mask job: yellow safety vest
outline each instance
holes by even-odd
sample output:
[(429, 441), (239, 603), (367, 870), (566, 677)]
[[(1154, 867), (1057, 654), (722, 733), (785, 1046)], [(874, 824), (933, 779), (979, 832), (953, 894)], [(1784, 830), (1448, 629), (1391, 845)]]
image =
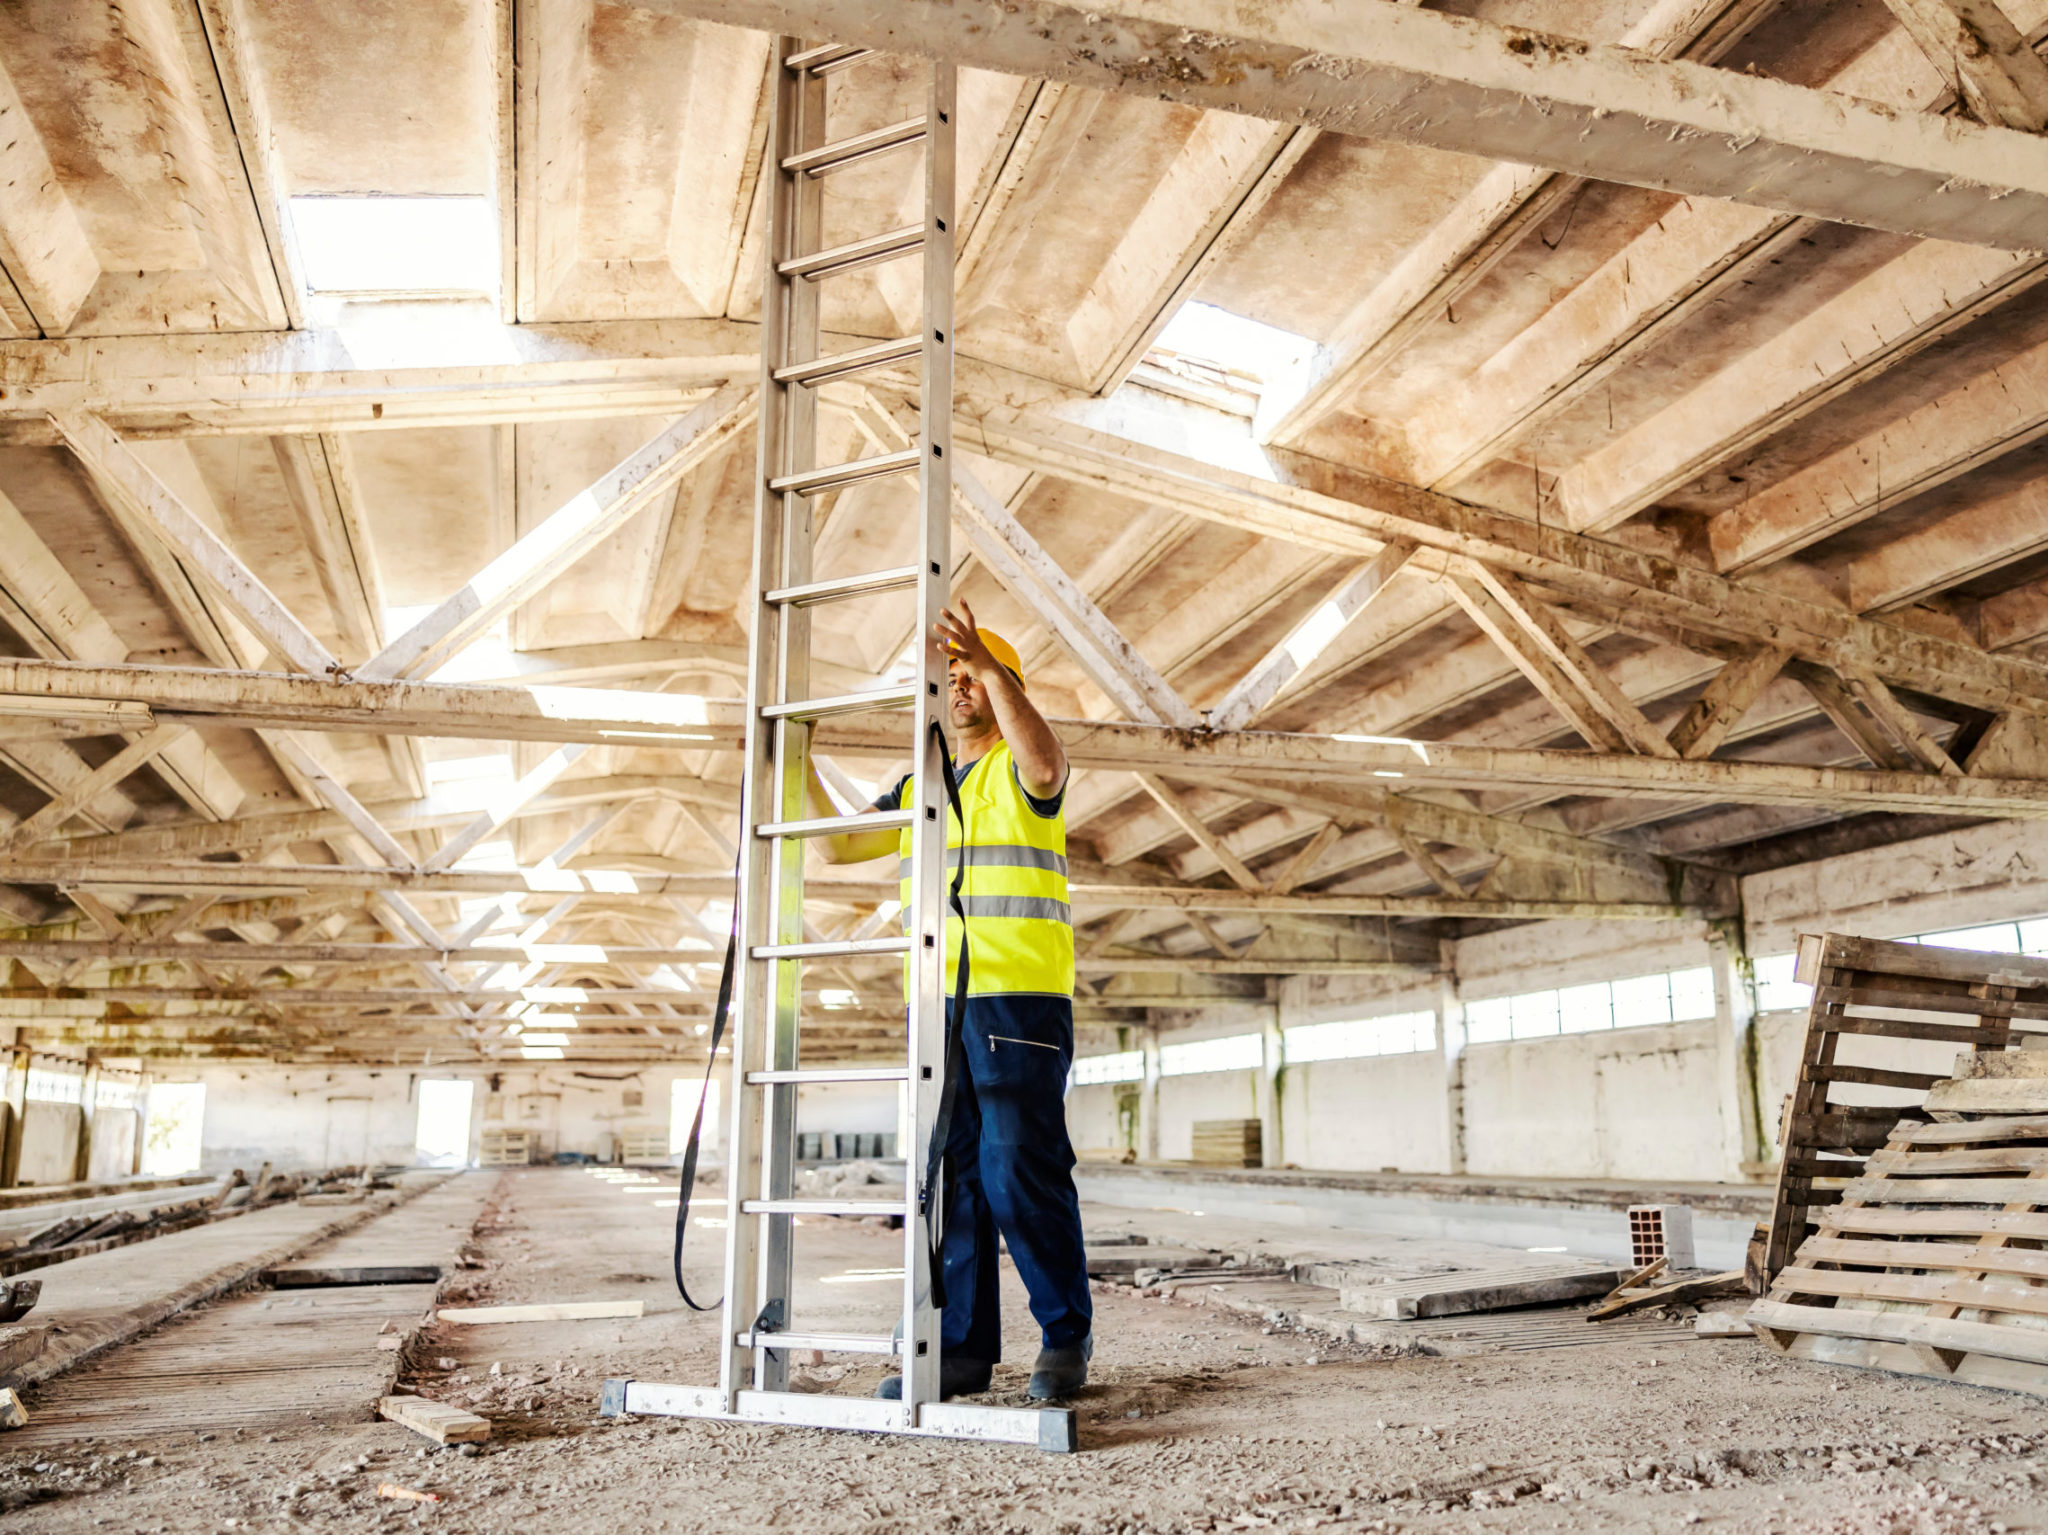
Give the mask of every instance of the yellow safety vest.
[[(1031, 994), (1072, 997), (1075, 965), (1063, 812), (1045, 818), (1030, 805), (1016, 777), (1009, 747), (1003, 742), (974, 765), (960, 789), (967, 827), (947, 808), (947, 881), (965, 858), (962, 898), (967, 917), (970, 995)], [(899, 875), (905, 930), (909, 931), (912, 831), (905, 827), (899, 838)], [(945, 940), (947, 995), (955, 986), (960, 936), (959, 921), (948, 908)], [(899, 803), (915, 803), (915, 777), (905, 781)]]

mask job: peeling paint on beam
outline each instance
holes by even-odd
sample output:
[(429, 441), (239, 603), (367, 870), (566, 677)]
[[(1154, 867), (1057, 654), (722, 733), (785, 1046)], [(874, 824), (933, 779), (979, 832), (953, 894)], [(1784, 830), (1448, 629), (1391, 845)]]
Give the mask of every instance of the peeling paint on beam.
[[(1407, 788), (1438, 784), (1463, 788), (1520, 785), (1600, 795), (1827, 806), (1840, 811), (1895, 810), (2019, 819), (2048, 818), (2048, 783), (2029, 780), (1958, 779), (1761, 762), (1680, 759), (1393, 740), (1368, 736), (1210, 733), (1101, 721), (1054, 719), (1075, 767), (1176, 773), (1281, 773), (1307, 779), (1403, 779)], [(514, 689), (426, 683), (371, 683), (194, 668), (96, 666), (0, 658), (0, 694), (148, 701), (162, 718), (349, 731), (653, 746), (737, 748), (743, 722), (737, 702), (599, 689)], [(819, 728), (818, 744), (823, 751), (901, 756), (901, 728), (893, 719), (867, 725), (844, 716)], [(1903, 643), (1923, 639), (1899, 629)]]
[(1118, 0), (1114, 6), (1014, 0), (996, 7), (973, 0), (638, 0), (643, 7), (756, 29), (822, 37), (981, 68), (1557, 170), (1601, 180), (1736, 201), (1839, 222), (2017, 250), (2048, 245), (2048, 142), (2009, 130), (1914, 114), (1790, 84), (1418, 9), (1323, 0)]

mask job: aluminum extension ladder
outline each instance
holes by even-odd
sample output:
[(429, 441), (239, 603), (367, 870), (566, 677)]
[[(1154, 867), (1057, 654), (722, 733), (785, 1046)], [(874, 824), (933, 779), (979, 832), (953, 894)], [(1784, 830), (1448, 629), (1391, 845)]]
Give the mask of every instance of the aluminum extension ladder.
[[(832, 142), (826, 137), (827, 76), (875, 57), (868, 49), (777, 39), (768, 142), (768, 212), (748, 719), (737, 921), (739, 963), (734, 1025), (720, 1381), (708, 1388), (614, 1379), (605, 1385), (602, 1410), (1012, 1442), (1058, 1451), (1076, 1447), (1072, 1409), (1013, 1409), (938, 1401), (939, 1328), (920, 1193), (942, 1210), (943, 1191), (922, 1188), (945, 1069), (946, 798), (937, 729), (947, 701), (946, 660), (931, 630), (946, 599), (949, 572), (955, 149), (955, 69), (935, 61), (924, 116)], [(796, 1095), (809, 1084), (907, 1081), (906, 1197), (892, 1201), (795, 1198)], [(902, 1215), (904, 1282), (897, 1334), (863, 1337), (805, 1331), (791, 1296), (794, 1216)], [(815, 1068), (800, 1063), (803, 962), (900, 954), (912, 955), (905, 1065)], [(806, 838), (906, 826), (912, 828), (912, 891), (905, 936), (808, 942), (802, 913)], [(917, 804), (898, 811), (810, 819), (804, 791), (813, 728), (820, 719), (883, 707), (908, 710)], [(914, 592), (919, 656), (915, 679), (904, 685), (839, 697), (812, 697), (809, 682), (811, 607), (893, 591)], [(813, 578), (812, 498), (870, 479), (897, 474), (918, 476), (918, 563), (826, 581)], [(915, 358), (920, 361), (920, 434), (911, 448), (832, 465), (817, 464), (818, 386)], [(923, 258), (922, 334), (821, 356), (819, 285), (836, 275), (917, 254)], [(879, 155), (923, 147), (924, 223), (819, 249), (823, 176)], [(898, 1356), (905, 1380), (901, 1402), (789, 1390), (790, 1352), (798, 1350)]]

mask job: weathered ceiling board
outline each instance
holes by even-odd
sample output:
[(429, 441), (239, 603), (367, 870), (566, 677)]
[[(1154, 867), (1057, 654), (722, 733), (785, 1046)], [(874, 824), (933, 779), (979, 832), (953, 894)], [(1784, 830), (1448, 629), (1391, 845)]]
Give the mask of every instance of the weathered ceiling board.
[[(2048, 147), (2025, 127), (2029, 65), (1930, 56), (1878, 6), (1750, 0), (1493, 0), (1477, 5), (1022, 0), (998, 13), (962, 0), (440, 0), (337, 18), (273, 0), (156, 0), (96, 13), (46, 0), (0, 20), (0, 979), (21, 1038), (55, 1049), (394, 1061), (517, 1058), (521, 1009), (572, 1018), (570, 1054), (660, 1060), (699, 1052), (728, 920), (749, 620), (769, 26), (958, 55), (957, 323), (955, 591), (1014, 643), (1076, 766), (1066, 805), (1090, 1026), (1144, 1022), (1149, 1006), (1264, 995), (1288, 976), (1426, 975), (1447, 938), (1601, 952), (1735, 910), (1738, 871), (1765, 870), (1774, 914), (1819, 860), (2048, 815), (2048, 544), (2043, 544)], [(293, 211), (297, 197), (476, 211), (459, 283), (312, 292), (315, 266), (360, 257)], [(908, 560), (916, 503), (906, 483), (879, 479), (814, 499), (820, 577)], [(895, 594), (815, 610), (813, 686), (837, 694), (884, 686), (915, 635)], [(899, 1003), (888, 958), (811, 967), (809, 1041), (850, 1060), (886, 1056)], [(820, 182), (824, 239), (849, 241), (917, 221), (917, 156), (875, 155)], [(828, 351), (917, 334), (917, 264), (864, 266), (820, 292)], [(917, 422), (894, 366), (820, 388), (821, 455), (900, 452)], [(825, 77), (831, 136), (886, 129), (916, 114), (922, 65), (885, 55)], [(816, 744), (834, 794), (858, 807), (905, 769), (899, 730), (874, 714), (832, 721)], [(817, 902), (819, 937), (891, 931), (894, 869), (878, 862)], [(380, 259), (450, 254), (425, 235), (378, 245)], [(2015, 27), (2043, 32), (2048, 0), (2008, 0)]]

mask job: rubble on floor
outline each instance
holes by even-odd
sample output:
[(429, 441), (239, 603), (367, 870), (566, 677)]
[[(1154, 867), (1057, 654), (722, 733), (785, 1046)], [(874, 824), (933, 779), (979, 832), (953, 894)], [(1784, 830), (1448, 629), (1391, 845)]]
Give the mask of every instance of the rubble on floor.
[(16, 1239), (0, 1238), (0, 1276), (18, 1275), (72, 1259), (189, 1229), (289, 1200), (313, 1204), (351, 1204), (364, 1202), (373, 1191), (395, 1187), (374, 1168), (353, 1166), (299, 1174), (273, 1174), (266, 1163), (253, 1182), (237, 1168), (219, 1189), (204, 1197), (151, 1206), (70, 1215)]

